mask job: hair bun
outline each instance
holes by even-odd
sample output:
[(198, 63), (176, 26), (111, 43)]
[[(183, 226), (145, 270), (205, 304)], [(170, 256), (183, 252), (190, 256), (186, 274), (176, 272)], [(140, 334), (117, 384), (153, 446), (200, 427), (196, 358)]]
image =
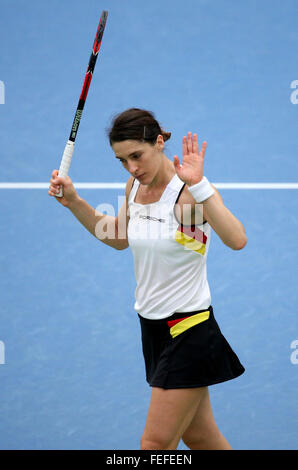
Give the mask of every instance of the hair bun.
[(162, 131), (162, 135), (165, 142), (170, 139), (171, 135), (171, 132), (168, 132)]

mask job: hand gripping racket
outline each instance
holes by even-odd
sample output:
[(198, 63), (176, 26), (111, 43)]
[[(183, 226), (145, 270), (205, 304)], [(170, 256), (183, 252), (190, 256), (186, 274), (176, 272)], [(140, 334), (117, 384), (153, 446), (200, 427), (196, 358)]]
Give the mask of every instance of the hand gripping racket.
[[(108, 12), (103, 10), (99, 23), (91, 54), (84, 81), (80, 97), (73, 122), (69, 138), (66, 144), (60, 166), (58, 176), (67, 177), (73, 154), (75, 141), (82, 114), (91, 82), (99, 51), (107, 19)], [(63, 190), (61, 185), (60, 192), (55, 195), (58, 197), (63, 197)]]

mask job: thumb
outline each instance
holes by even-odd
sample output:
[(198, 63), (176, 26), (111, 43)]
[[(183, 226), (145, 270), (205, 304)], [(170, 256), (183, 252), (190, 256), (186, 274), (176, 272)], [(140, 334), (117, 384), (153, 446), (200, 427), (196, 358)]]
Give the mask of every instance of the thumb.
[(179, 170), (180, 168), (180, 161), (178, 156), (176, 154), (173, 158), (173, 162), (176, 170)]
[(60, 184), (65, 185), (67, 181), (66, 180), (67, 177), (59, 176), (58, 175), (54, 177), (55, 183), (56, 184)]

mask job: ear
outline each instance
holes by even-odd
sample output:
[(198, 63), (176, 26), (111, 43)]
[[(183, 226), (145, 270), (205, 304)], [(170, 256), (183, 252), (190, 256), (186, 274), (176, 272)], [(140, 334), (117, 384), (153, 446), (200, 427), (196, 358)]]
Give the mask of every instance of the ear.
[(161, 152), (164, 148), (165, 143), (164, 142), (163, 136), (160, 133), (157, 138), (155, 146), (156, 145)]

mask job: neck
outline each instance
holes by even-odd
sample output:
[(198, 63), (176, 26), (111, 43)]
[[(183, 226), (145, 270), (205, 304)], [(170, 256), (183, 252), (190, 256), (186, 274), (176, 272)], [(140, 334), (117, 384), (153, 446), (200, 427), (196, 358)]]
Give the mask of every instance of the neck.
[(163, 152), (160, 165), (157, 172), (155, 176), (150, 184), (146, 185), (148, 190), (154, 189), (158, 189), (163, 187), (166, 186), (176, 173), (175, 170), (174, 165), (167, 157)]

